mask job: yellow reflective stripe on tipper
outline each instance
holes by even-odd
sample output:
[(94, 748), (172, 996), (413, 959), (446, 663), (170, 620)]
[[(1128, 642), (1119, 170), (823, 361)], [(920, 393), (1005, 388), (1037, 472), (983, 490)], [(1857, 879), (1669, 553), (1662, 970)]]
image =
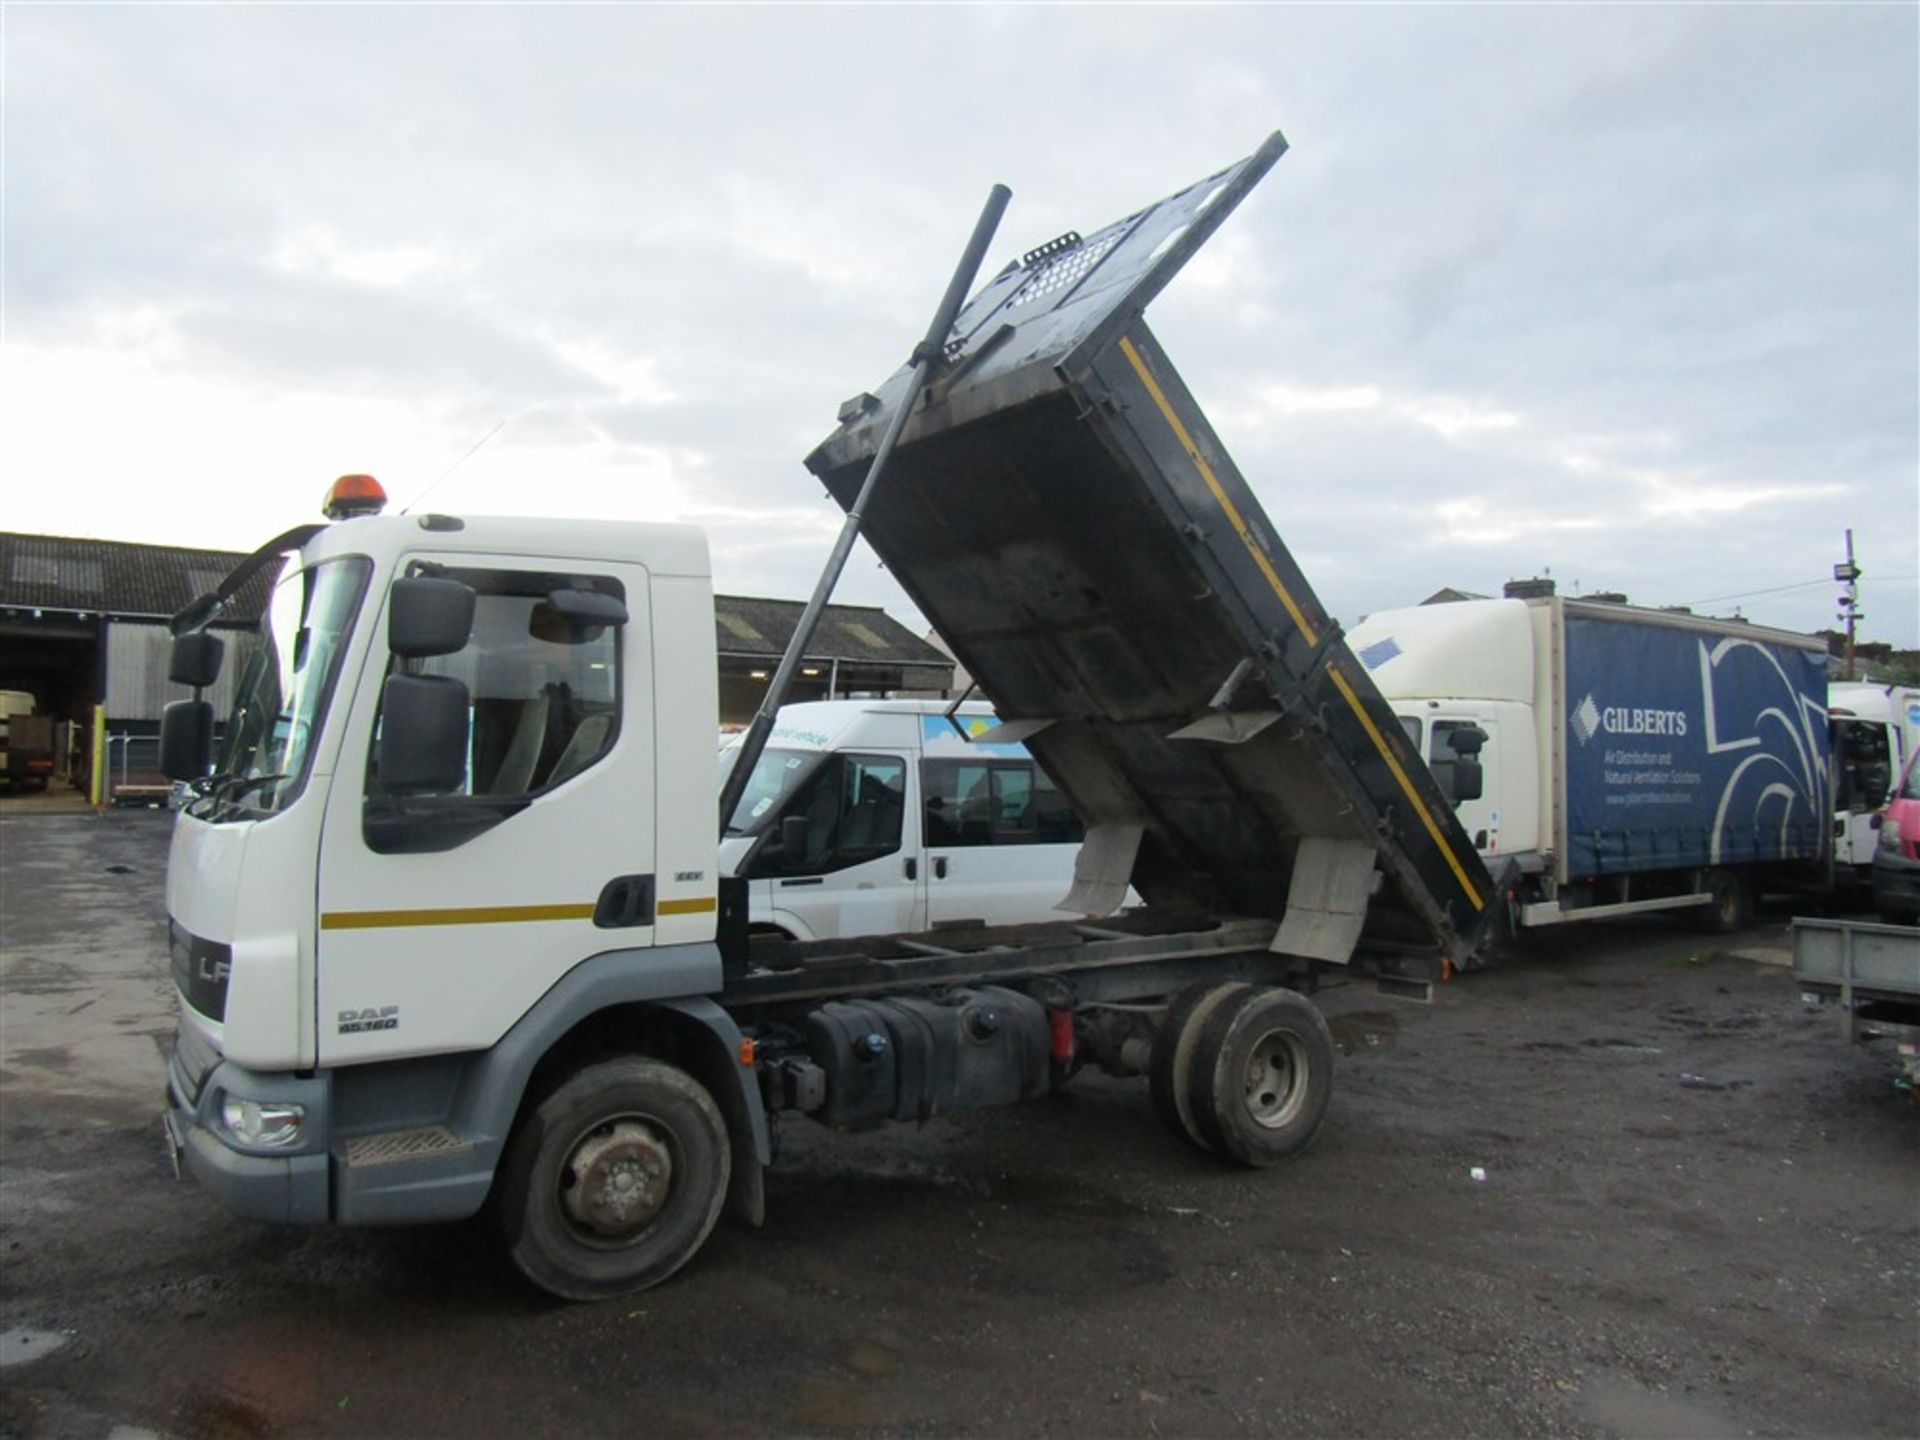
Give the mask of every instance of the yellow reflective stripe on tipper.
[(1131, 341), (1122, 337), (1120, 347), (1232, 524), (1253, 559), (1310, 645), (1317, 643), (1317, 635), (1305, 614), (1285, 587), (1211, 468)]
[(332, 912), (323, 913), (320, 922), (321, 930), (538, 922), (591, 919), (595, 906), (590, 903), (459, 908)]
[(717, 911), (717, 898), (709, 896), (688, 899), (668, 900), (661, 901), (656, 909), (661, 916), (706, 913)]
[[(1275, 570), (1132, 342), (1124, 336), (1119, 343), (1122, 351), (1236, 531), (1259, 570), (1267, 580), (1310, 646), (1319, 642), (1316, 631)], [(1385, 761), (1476, 910), (1485, 904), (1438, 824), (1393, 753), (1389, 741), (1373, 723), (1359, 697), (1334, 665), (1328, 664), (1328, 674)]]

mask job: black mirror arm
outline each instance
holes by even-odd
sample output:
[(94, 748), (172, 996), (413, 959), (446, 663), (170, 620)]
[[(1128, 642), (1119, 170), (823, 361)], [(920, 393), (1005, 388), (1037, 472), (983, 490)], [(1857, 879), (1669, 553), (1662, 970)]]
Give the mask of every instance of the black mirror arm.
[(198, 596), (169, 619), (169, 631), (176, 636), (202, 629), (213, 620), (239, 590), (270, 561), (289, 551), (303, 547), (306, 542), (328, 527), (322, 524), (307, 524), (295, 527), (270, 540), (235, 566), (212, 592)]

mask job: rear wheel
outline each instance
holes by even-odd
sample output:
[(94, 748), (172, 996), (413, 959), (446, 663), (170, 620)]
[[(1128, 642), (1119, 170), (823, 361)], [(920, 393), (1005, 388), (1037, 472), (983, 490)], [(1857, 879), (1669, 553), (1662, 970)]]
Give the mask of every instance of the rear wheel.
[(592, 1300), (643, 1289), (667, 1278), (690, 1259), (713, 1229), (726, 1197), (732, 1159), (724, 1119), (708, 1092), (683, 1071), (652, 1059), (626, 1057), (587, 1065), (555, 1088), (525, 1116), (509, 1145), (499, 1178), (501, 1223), (513, 1262), (534, 1284), (563, 1299)]
[(1745, 928), (1752, 920), (1753, 910), (1752, 891), (1745, 877), (1721, 868), (1707, 873), (1704, 887), (1710, 902), (1695, 912), (1701, 929), (1710, 934), (1726, 934)]
[(1305, 1149), (1319, 1131), (1332, 1092), (1333, 1040), (1323, 1017), (1307, 998), (1287, 989), (1260, 987), (1233, 996), (1212, 1011), (1194, 1044), (1188, 1096), (1199, 1135), (1214, 1152), (1249, 1166), (1266, 1167)]
[(1150, 1089), (1156, 1111), (1169, 1130), (1204, 1151), (1213, 1148), (1197, 1129), (1188, 1093), (1194, 1047), (1203, 1025), (1217, 1007), (1232, 996), (1251, 987), (1243, 983), (1200, 982), (1176, 993), (1151, 1048), (1149, 1075)]

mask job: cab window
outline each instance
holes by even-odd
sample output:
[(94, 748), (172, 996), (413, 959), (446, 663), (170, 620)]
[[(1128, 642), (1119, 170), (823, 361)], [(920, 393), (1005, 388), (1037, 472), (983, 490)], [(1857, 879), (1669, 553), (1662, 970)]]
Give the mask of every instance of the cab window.
[[(624, 588), (613, 577), (496, 569), (435, 567), (432, 573), (463, 582), (476, 592), (474, 623), (466, 647), (456, 653), (411, 663), (418, 674), (453, 678), (465, 684), (469, 699), (463, 778), (455, 790), (396, 804), (380, 787), (378, 772), (378, 723), (368, 765), (368, 840), (380, 849), (442, 848), (501, 820), (598, 763), (611, 750), (621, 724), (619, 625), (579, 625), (563, 617), (546, 598), (557, 589), (594, 590), (624, 602)], [(423, 843), (415, 832), (432, 835), (432, 843)]]
[(906, 762), (899, 757), (845, 752), (830, 755), (792, 790), (740, 872), (748, 878), (828, 874), (890, 855), (901, 849), (905, 804)]
[(1457, 754), (1449, 742), (1451, 736), (1459, 731), (1474, 728), (1474, 722), (1465, 720), (1435, 720), (1431, 727), (1427, 755), (1429, 766), (1444, 794), (1451, 796), (1454, 792), (1454, 771)]

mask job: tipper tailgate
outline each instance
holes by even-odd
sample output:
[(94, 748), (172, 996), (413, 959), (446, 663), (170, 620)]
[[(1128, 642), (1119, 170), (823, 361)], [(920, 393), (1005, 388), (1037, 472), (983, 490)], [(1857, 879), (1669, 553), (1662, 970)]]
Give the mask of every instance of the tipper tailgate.
[[(1008, 266), (961, 310), (942, 374), (909, 424), (866, 513), (863, 534), (1008, 722), (1049, 722), (1027, 741), (1089, 823), (1095, 849), (1126, 857), (1140, 836), (1131, 880), (1153, 906), (1283, 918), (1294, 886), (1313, 888), (1317, 908), (1366, 910), (1363, 944), (1466, 962), (1490, 913), (1493, 884), (1446, 798), (1325, 611), (1140, 313), (1286, 148), (1277, 134), (1248, 159), (1087, 238), (1068, 235)], [(851, 506), (906, 379), (902, 371), (878, 394), (848, 402), (840, 429), (807, 459), (842, 505)], [(1355, 895), (1354, 856), (1383, 877), (1371, 902)]]

